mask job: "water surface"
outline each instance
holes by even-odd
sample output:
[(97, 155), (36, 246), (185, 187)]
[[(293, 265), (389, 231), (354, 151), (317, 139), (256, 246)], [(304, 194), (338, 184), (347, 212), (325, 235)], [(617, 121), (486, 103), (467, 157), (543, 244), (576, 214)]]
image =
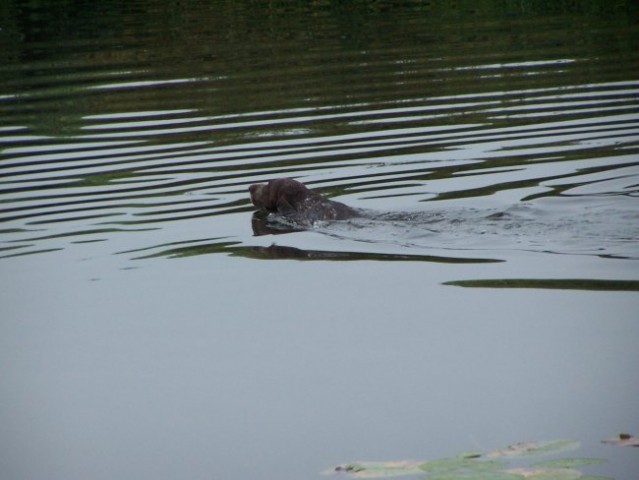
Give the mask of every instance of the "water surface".
[[(639, 11), (633, 2), (485, 2), (480, 6), (454, 2), (183, 2), (173, 5), (149, 0), (130, 6), (89, 2), (10, 2), (0, 8), (0, 323), (1, 401), (0, 471), (5, 479), (218, 478), (318, 478), (322, 470), (348, 461), (440, 458), (465, 450), (498, 448), (517, 441), (571, 438), (582, 442), (580, 455), (609, 460), (586, 471), (622, 480), (639, 470), (637, 450), (601, 445), (600, 440), (625, 431), (639, 432), (638, 318), (639, 304)], [(329, 196), (366, 212), (366, 217), (286, 232), (254, 217), (247, 186), (281, 176), (293, 177)]]

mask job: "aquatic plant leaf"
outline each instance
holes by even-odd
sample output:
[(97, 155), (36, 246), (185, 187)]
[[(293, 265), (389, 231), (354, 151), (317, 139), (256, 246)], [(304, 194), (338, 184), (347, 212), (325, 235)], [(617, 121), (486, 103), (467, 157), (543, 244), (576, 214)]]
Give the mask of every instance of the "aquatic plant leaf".
[(507, 470), (505, 472), (521, 476), (519, 478), (538, 480), (573, 480), (582, 479), (582, 473), (578, 470), (567, 468), (516, 468)]
[(420, 466), (421, 462), (411, 461), (398, 461), (376, 462), (369, 462), (361, 461), (339, 465), (330, 471), (322, 472), (327, 474), (332, 473), (345, 473), (354, 478), (368, 478), (389, 477), (420, 473)]
[(626, 433), (622, 433), (617, 436), (602, 440), (602, 443), (610, 444), (618, 446), (626, 446), (639, 447), (639, 437)]
[(485, 472), (467, 472), (463, 473), (455, 472), (443, 472), (429, 475), (425, 478), (428, 480), (524, 480), (521, 475), (504, 471), (487, 471)]
[(559, 459), (555, 459), (538, 462), (534, 463), (534, 466), (539, 467), (562, 468), (578, 468), (584, 466), (609, 463), (606, 459), (592, 458), (561, 458)]
[(573, 450), (578, 448), (580, 443), (576, 441), (563, 439), (559, 440), (534, 442), (521, 442), (510, 445), (505, 448), (491, 451), (484, 454), (484, 458), (515, 457), (542, 455)]
[(422, 471), (435, 474), (463, 474), (469, 472), (475, 473), (484, 472), (494, 473), (506, 466), (503, 462), (496, 460), (492, 460), (488, 461), (471, 458), (456, 457), (454, 458), (446, 458), (424, 462), (418, 466)]
[[(344, 473), (355, 478), (367, 478), (390, 477), (410, 474), (423, 473), (427, 474), (426, 480), (520, 480), (530, 478), (537, 480), (588, 480), (588, 476), (583, 475), (577, 468), (590, 465), (606, 463), (606, 460), (595, 458), (570, 458), (556, 459), (539, 462), (529, 467), (508, 468), (507, 459), (552, 454), (577, 449), (580, 443), (572, 440), (561, 439), (557, 440), (521, 442), (481, 454), (474, 452), (463, 452), (453, 457), (419, 462), (415, 461), (359, 462), (340, 465), (325, 473)], [(590, 477), (590, 480), (608, 480), (600, 477)]]

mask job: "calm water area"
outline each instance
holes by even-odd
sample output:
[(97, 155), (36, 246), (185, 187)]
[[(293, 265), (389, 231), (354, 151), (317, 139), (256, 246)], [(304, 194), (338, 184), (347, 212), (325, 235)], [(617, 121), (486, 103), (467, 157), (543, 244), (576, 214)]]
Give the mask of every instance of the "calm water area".
[[(624, 432), (639, 435), (639, 5), (635, 0), (525, 1), (317, 0), (313, 1), (147, 0), (132, 2), (1, 0), (0, 5), (0, 479), (5, 480), (312, 480), (349, 461), (432, 460), (467, 451), (486, 451), (518, 442), (569, 439), (581, 444), (571, 455), (606, 461), (579, 469), (583, 474), (621, 480), (639, 479), (639, 448), (605, 445), (601, 440)], [(363, 217), (286, 231), (253, 214), (248, 185), (287, 176), (366, 213)], [(543, 479), (575, 479), (565, 472)]]

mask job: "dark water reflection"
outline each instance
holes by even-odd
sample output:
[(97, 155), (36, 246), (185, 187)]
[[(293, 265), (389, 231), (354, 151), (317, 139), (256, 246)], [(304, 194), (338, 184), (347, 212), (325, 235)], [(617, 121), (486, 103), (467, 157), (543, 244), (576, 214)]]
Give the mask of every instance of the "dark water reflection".
[[(629, 480), (639, 468), (636, 452), (600, 446), (599, 439), (638, 428), (637, 279), (639, 239), (639, 6), (633, 1), (472, 2), (370, 1), (264, 2), (260, 1), (106, 2), (8, 0), (0, 7), (0, 363), (4, 365), (0, 470), (1, 478), (315, 478), (325, 467), (359, 459), (438, 458), (464, 450), (496, 448), (515, 441), (569, 436), (582, 441), (585, 456), (606, 457), (611, 463), (592, 472)], [(252, 214), (247, 185), (284, 175), (367, 212), (365, 218), (291, 229)]]
[[(637, 238), (635, 205), (622, 200), (636, 197), (637, 89), (633, 44), (619, 50), (635, 33), (623, 10), (604, 22), (595, 35), (617, 35), (621, 43), (597, 42), (586, 50), (575, 38), (569, 56), (541, 46), (529, 53), (520, 43), (497, 48), (504, 35), (491, 22), (473, 24), (473, 32), (462, 36), (443, 28), (444, 39), (422, 38), (437, 18), (426, 14), (403, 24), (393, 46), (380, 45), (378, 38), (356, 29), (352, 40), (333, 36), (330, 21), (320, 39), (309, 38), (292, 22), (292, 17), (275, 9), (262, 42), (214, 36), (224, 29), (199, 23), (208, 11), (191, 10), (194, 31), (182, 41), (197, 42), (199, 48), (176, 45), (145, 49), (147, 38), (118, 33), (110, 42), (123, 41), (122, 51), (79, 44), (72, 55), (56, 43), (17, 41), (14, 54), (30, 55), (29, 47), (50, 59), (8, 62), (3, 69), (3, 191), (6, 199), (1, 218), (11, 231), (8, 254), (40, 251), (44, 246), (30, 243), (41, 224), (58, 238), (81, 236), (109, 225), (133, 232), (139, 227), (164, 229), (167, 222), (241, 213), (247, 210), (246, 185), (280, 175), (294, 176), (332, 195), (340, 195), (357, 206), (392, 211), (421, 208), (420, 202), (463, 200), (474, 205), (495, 201), (502, 207), (549, 197), (570, 200), (570, 211), (590, 209), (574, 199), (607, 199), (594, 205), (616, 212), (600, 229), (630, 240)], [(528, 24), (528, 35), (548, 36), (556, 43), (566, 42), (565, 32), (548, 28), (565, 17), (544, 17), (544, 29)], [(227, 6), (211, 17), (211, 22), (230, 21), (225, 14), (244, 10)], [(510, 27), (526, 38), (524, 26), (514, 19), (502, 20)], [(135, 21), (137, 12), (113, 12), (116, 18)], [(379, 28), (392, 27), (373, 10)], [(399, 19), (411, 14), (411, 10), (397, 9)], [(620, 255), (637, 256), (632, 246)], [(150, 36), (167, 33), (162, 29), (145, 33)], [(334, 15), (332, 9), (319, 9), (322, 15)]]

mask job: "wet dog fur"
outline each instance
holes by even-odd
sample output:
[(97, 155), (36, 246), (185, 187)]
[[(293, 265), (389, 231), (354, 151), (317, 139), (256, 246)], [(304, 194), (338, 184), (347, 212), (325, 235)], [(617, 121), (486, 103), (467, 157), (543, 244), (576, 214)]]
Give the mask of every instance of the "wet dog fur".
[(249, 188), (252, 204), (264, 213), (275, 213), (299, 223), (306, 224), (311, 224), (317, 221), (342, 220), (360, 216), (358, 211), (342, 203), (328, 199), (297, 181), (290, 178), (277, 178), (265, 184), (252, 184)]

